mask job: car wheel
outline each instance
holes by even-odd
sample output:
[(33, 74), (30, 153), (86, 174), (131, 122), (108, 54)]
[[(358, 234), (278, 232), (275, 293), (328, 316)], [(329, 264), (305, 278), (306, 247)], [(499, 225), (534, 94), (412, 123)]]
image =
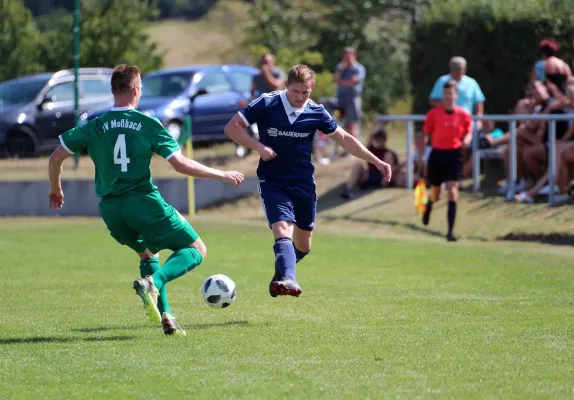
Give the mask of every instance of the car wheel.
[(6, 146), (7, 154), (13, 157), (20, 158), (33, 157), (37, 155), (37, 141), (34, 133), (30, 130), (26, 128), (19, 128), (9, 132), (6, 142)]

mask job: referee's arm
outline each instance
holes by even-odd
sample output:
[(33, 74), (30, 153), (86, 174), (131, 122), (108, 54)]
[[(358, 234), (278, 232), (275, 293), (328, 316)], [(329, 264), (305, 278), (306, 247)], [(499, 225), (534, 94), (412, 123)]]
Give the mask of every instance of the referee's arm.
[(467, 116), (464, 121), (464, 132), (463, 137), (462, 144), (464, 148), (470, 148), (471, 146), (472, 141), (473, 137), (473, 129), (472, 127), (473, 123), (472, 116), (468, 115)]
[(426, 114), (424, 123), (423, 127), (423, 131), (425, 138), (425, 143), (428, 143), (429, 139), (433, 132), (434, 131), (435, 123), (433, 108)]

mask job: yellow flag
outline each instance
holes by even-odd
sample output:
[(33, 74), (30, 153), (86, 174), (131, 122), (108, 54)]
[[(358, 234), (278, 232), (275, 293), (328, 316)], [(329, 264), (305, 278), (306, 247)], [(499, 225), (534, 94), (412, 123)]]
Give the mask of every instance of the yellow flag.
[(414, 194), (414, 203), (415, 209), (418, 214), (422, 216), (426, 210), (426, 206), (428, 199), (427, 194), (426, 183), (424, 179), (420, 179), (415, 187)]

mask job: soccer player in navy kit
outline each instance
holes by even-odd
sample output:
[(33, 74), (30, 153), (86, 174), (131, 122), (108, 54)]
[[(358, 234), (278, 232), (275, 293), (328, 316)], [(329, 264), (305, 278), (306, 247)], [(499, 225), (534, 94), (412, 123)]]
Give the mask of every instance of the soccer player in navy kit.
[[(226, 126), (225, 133), (235, 142), (258, 152), (260, 157), (257, 173), (260, 180), (259, 189), (267, 219), (274, 235), (275, 273), (269, 286), (269, 290), (272, 297), (288, 295), (298, 297), (302, 291), (300, 286), (296, 283), (295, 266), (310, 252), (315, 218), (317, 197), (315, 192), (314, 167), (311, 161), (313, 137), (317, 130), (326, 134), (351, 154), (375, 165), (389, 182), (391, 178), (391, 166), (375, 156), (355, 138), (340, 127), (336, 123), (322, 105), (318, 105), (309, 99), (315, 82), (314, 72), (306, 65), (296, 65), (289, 70), (285, 90), (264, 94), (239, 111)], [(260, 142), (246, 133), (245, 128), (254, 123), (259, 124)]]

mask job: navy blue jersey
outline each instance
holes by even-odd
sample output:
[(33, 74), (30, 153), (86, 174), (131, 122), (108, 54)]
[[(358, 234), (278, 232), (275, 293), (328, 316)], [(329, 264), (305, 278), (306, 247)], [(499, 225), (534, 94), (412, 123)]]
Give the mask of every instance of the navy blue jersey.
[(306, 182), (313, 181), (314, 167), (311, 161), (314, 134), (318, 130), (330, 136), (337, 130), (337, 124), (322, 105), (318, 105), (310, 100), (301, 108), (295, 108), (290, 105), (287, 99), (285, 90), (262, 95), (247, 106), (239, 111), (239, 114), (247, 126), (257, 123), (261, 142), (274, 150), (277, 155), (274, 159), (267, 161), (260, 160), (257, 172), (260, 181), (301, 181)]

